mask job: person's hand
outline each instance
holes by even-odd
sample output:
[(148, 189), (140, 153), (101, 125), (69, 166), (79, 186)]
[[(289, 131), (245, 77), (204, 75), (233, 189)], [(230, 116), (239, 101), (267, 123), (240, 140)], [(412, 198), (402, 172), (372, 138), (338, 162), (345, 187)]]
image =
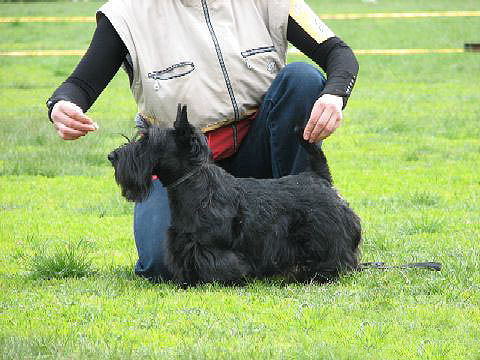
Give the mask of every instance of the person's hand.
[(311, 143), (317, 143), (330, 135), (340, 126), (340, 122), (342, 118), (342, 113), (343, 99), (337, 95), (324, 94), (315, 102), (309, 119), (306, 125), (303, 136), (305, 140), (309, 141)]
[(60, 137), (65, 140), (75, 140), (85, 135), (90, 132), (98, 129), (98, 125), (92, 121), (89, 117), (85, 115), (80, 107), (71, 102), (60, 100), (54, 106), (51, 113), (51, 118), (57, 132)]

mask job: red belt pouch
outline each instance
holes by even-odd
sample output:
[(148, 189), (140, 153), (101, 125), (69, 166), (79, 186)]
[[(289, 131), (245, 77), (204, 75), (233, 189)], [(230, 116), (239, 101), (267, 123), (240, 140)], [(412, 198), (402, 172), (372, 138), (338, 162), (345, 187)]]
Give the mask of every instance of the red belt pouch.
[(256, 112), (250, 116), (239, 121), (233, 124), (228, 125), (209, 131), (205, 134), (207, 137), (209, 147), (212, 152), (214, 160), (219, 160), (227, 158), (233, 155), (238, 149), (241, 142), (247, 134), (252, 121), (256, 118)]

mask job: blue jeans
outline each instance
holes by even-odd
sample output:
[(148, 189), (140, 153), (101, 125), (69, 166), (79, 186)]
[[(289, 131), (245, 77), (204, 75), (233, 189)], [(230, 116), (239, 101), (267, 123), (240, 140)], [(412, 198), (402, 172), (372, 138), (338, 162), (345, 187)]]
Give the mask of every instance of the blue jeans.
[[(294, 127), (299, 124), (305, 124), (309, 118), (313, 105), (318, 98), (325, 85), (325, 78), (319, 70), (308, 64), (299, 62), (289, 64), (281, 70), (266, 93), (257, 115), (236, 154), (229, 158), (217, 162), (217, 164), (236, 177), (275, 178), (304, 171), (308, 166), (308, 156), (306, 152), (295, 138)], [(134, 216), (134, 234), (139, 258), (135, 267), (135, 274), (152, 279), (167, 280), (172, 278), (165, 264), (166, 240), (166, 232), (170, 223), (170, 214), (166, 189), (156, 180), (148, 198), (142, 202), (135, 205)]]

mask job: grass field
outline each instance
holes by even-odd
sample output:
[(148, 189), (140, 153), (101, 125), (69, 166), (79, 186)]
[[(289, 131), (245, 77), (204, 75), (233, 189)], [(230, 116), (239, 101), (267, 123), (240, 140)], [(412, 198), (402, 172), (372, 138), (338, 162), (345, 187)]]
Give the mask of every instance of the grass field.
[[(395, 264), (416, 261), (441, 261), (443, 271), (409, 270), (368, 271), (344, 277), (332, 285), (284, 284), (278, 281), (252, 282), (243, 287), (202, 286), (184, 290), (170, 284), (153, 284), (136, 277), (132, 272), (136, 254), (132, 231), (133, 209), (120, 195), (105, 155), (125, 140), (118, 133), (133, 134), (134, 103), (131, 97), (126, 76), (120, 72), (88, 113), (101, 126), (99, 131), (72, 143), (59, 140), (46, 117), (45, 100), (73, 69), (79, 57), (0, 57), (0, 359), (166, 358), (211, 359), (480, 359), (480, 53), (398, 56), (359, 56), (360, 76), (344, 116), (343, 125), (324, 145), (338, 189), (362, 218), (364, 234), (362, 261), (384, 261)], [(461, 48), (464, 42), (480, 42), (480, 17), (423, 19), (329, 20), (327, 24), (354, 49)], [(50, 24), (0, 23), (0, 51), (48, 49), (86, 49), (94, 29), (94, 23)], [(454, 1), (332, 1), (309, 1), (319, 13), (468, 10), (480, 10), (478, 0)], [(102, 2), (69, 3), (28, 4), (0, 3), (0, 16), (91, 16)], [(289, 60), (306, 60), (297, 55)]]

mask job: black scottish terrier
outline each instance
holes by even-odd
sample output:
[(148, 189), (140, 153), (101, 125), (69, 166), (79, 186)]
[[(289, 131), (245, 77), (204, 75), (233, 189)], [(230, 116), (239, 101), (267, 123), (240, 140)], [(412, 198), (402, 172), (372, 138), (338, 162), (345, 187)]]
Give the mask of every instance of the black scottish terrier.
[(135, 139), (111, 152), (108, 157), (115, 169), (115, 178), (122, 190), (122, 195), (130, 201), (140, 201), (146, 197), (152, 184), (152, 174), (156, 176), (167, 189), (171, 214), (171, 224), (168, 233), (166, 261), (176, 283), (190, 285), (207, 282), (240, 283), (250, 277), (261, 278), (279, 276), (300, 281), (316, 280), (322, 282), (333, 280), (342, 272), (358, 269), (358, 247), (361, 240), (361, 227), (360, 220), (347, 203), (333, 188), (331, 175), (322, 150), (298, 137), (310, 156), (311, 170), (298, 175), (292, 175), (277, 179), (236, 178), (214, 164), (205, 136), (188, 122), (186, 108), (179, 105), (177, 117), (173, 129), (163, 129), (145, 122)]

